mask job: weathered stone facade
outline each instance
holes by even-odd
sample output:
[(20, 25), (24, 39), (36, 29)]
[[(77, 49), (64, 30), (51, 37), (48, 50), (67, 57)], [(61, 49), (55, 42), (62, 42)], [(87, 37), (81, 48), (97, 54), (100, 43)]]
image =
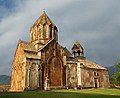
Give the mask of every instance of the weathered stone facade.
[[(71, 88), (71, 87), (74, 88), (74, 87), (81, 88), (108, 88), (109, 86), (109, 78), (107, 70), (99, 65), (95, 63), (90, 61), (83, 57), (84, 58), (79, 57), (73, 58), (74, 57), (70, 58), (71, 59), (66, 62), (68, 62), (67, 65), (68, 69), (67, 67), (67, 77), (70, 77), (67, 80), (67, 86)], [(70, 86), (72, 85), (74, 84), (74, 86)], [(74, 60), (71, 60), (72, 59)]]
[(43, 13), (34, 24), (31, 28), (30, 31), (30, 40), (29, 42), (21, 41), (21, 39), (18, 43), (13, 62), (12, 67), (11, 87), (10, 91), (16, 91), (33, 90), (37, 89), (48, 90), (54, 88), (77, 88), (94, 87), (98, 88), (99, 87), (106, 88), (104, 87), (109, 87), (109, 79), (107, 69), (91, 61), (87, 60), (84, 56), (84, 48), (77, 42), (73, 45), (72, 50), (73, 52), (71, 53), (65, 48), (61, 46), (58, 42), (58, 30), (56, 26), (54, 24), (49, 18), (44, 11)]

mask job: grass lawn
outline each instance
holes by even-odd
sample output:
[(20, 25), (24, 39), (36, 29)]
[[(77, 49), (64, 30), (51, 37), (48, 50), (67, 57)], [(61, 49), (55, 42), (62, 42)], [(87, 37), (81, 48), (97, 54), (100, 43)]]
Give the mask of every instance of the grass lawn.
[(84, 89), (82, 90), (60, 90), (44, 91), (35, 91), (21, 92), (17, 93), (9, 92), (1, 92), (0, 94), (0, 98), (120, 98), (120, 90), (118, 89)]

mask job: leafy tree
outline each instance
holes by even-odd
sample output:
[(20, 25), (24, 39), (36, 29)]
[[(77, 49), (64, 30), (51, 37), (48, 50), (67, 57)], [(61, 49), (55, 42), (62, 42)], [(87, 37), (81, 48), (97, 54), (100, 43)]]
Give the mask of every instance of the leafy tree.
[(117, 70), (113, 75), (112, 78), (112, 83), (115, 84), (120, 85), (120, 62), (119, 62), (115, 64), (115, 66)]

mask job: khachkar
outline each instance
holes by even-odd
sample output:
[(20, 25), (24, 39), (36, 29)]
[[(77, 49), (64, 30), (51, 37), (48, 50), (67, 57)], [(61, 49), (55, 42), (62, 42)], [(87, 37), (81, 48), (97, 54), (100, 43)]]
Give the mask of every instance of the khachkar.
[(12, 65), (11, 87), (10, 91), (16, 91), (33, 90), (38, 89), (47, 90), (55, 88), (73, 88), (96, 87), (96, 88), (100, 87), (102, 88), (109, 87), (109, 81), (107, 69), (91, 61), (87, 60), (84, 56), (84, 50), (80, 43), (78, 41), (73, 45), (72, 49), (72, 53), (70, 53), (67, 49), (67, 48), (61, 46), (58, 42), (58, 30), (54, 23), (52, 22), (45, 12), (43, 12), (43, 13), (37, 20), (31, 28), (30, 31), (30, 41), (26, 42), (26, 41), (19, 40), (15, 53)]

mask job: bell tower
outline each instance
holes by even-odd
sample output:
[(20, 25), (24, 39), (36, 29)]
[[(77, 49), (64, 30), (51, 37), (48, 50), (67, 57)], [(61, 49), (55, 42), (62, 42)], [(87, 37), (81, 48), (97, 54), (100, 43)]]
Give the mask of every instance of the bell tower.
[(75, 57), (84, 57), (84, 49), (80, 44), (78, 41), (76, 41), (73, 46), (72, 49), (72, 53), (74, 56)]
[(57, 41), (58, 41), (58, 29), (57, 28), (47, 15), (44, 10), (41, 16), (40, 16), (31, 28), (30, 31), (30, 42), (34, 44), (36, 48), (36, 49), (40, 49), (41, 48), (51, 40), (54, 39)]

